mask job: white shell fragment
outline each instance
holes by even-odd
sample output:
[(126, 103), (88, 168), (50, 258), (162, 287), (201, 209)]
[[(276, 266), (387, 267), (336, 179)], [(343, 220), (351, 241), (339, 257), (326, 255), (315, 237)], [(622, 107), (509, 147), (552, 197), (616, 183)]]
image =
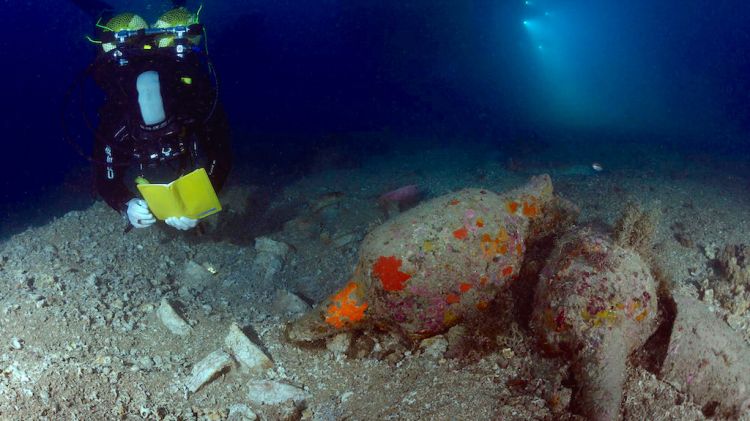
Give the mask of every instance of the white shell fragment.
[(229, 354), (221, 350), (216, 350), (207, 356), (193, 367), (191, 376), (187, 379), (186, 384), (187, 389), (193, 394), (203, 386), (220, 375), (226, 369), (232, 365), (232, 360)]
[(174, 309), (165, 298), (163, 298), (157, 311), (158, 318), (171, 333), (182, 336), (188, 335), (191, 331), (191, 327)]
[(289, 401), (293, 402), (294, 406), (304, 406), (306, 400), (312, 397), (310, 393), (298, 387), (289, 384), (273, 381), (252, 381), (248, 383), (248, 399), (251, 404), (258, 405), (278, 405)]
[(24, 342), (23, 340), (16, 337), (12, 337), (11, 340), (11, 347), (16, 350), (20, 350), (23, 348)]
[(241, 365), (243, 371), (250, 372), (261, 373), (267, 369), (273, 367), (274, 364), (268, 356), (255, 344), (248, 338), (236, 323), (232, 323), (230, 327), (229, 332), (225, 339), (225, 344), (233, 355)]

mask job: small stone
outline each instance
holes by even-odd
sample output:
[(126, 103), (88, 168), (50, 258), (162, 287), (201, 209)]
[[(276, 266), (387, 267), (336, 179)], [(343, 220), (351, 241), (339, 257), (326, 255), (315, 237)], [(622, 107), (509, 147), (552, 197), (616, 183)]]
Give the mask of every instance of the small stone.
[(91, 274), (85, 279), (85, 283), (91, 287), (95, 287), (99, 285), (99, 280), (96, 274)]
[(9, 366), (2, 371), (0, 371), (0, 374), (4, 374), (7, 377), (12, 381), (22, 383), (29, 382), (30, 379), (24, 370), (19, 367), (15, 362)]
[(163, 298), (157, 311), (158, 317), (167, 329), (174, 334), (182, 336), (188, 335), (192, 329), (188, 323), (178, 314), (165, 298)]
[(336, 248), (340, 248), (355, 242), (361, 238), (356, 232), (350, 232), (348, 233), (340, 234), (333, 238), (332, 243)]
[(182, 286), (178, 288), (178, 294), (181, 299), (187, 301), (194, 299), (195, 297), (191, 291), (187, 286)]
[(141, 304), (138, 308), (138, 310), (144, 313), (150, 313), (154, 311), (155, 307), (152, 303), (143, 303), (145, 304)]
[(225, 344), (233, 355), (241, 365), (243, 371), (249, 372), (253, 372), (257, 374), (263, 373), (267, 369), (273, 367), (274, 364), (268, 356), (255, 344), (249, 339), (236, 323), (232, 323), (230, 327), (229, 332), (225, 339)]
[(234, 404), (229, 407), (229, 413), (226, 421), (253, 421), (257, 420), (257, 416), (250, 407), (244, 404)]
[(745, 323), (744, 318), (734, 314), (731, 314), (727, 316), (726, 321), (729, 326), (735, 330), (740, 331), (742, 331), (745, 325)]
[(251, 381), (248, 385), (248, 398), (251, 403), (255, 405), (278, 405), (289, 401), (293, 402), (296, 407), (305, 406), (306, 400), (311, 397), (310, 393), (298, 387), (285, 383), (274, 381), (259, 380), (261, 381)]
[(502, 349), (501, 353), (506, 360), (510, 360), (510, 359), (514, 358), (515, 355), (512, 349), (510, 348), (506, 348)]
[(185, 264), (180, 282), (180, 285), (189, 288), (199, 291), (203, 291), (207, 285), (212, 275), (205, 267), (192, 260), (188, 260)]
[(150, 278), (149, 279), (150, 284), (154, 287), (158, 287), (167, 283), (168, 283), (168, 279), (166, 275), (162, 275), (162, 276)]
[(336, 335), (330, 339), (326, 343), (326, 348), (334, 354), (338, 358), (343, 357), (348, 350), (351, 344), (352, 336), (350, 332), (345, 332)]
[(207, 356), (193, 367), (191, 376), (186, 382), (186, 387), (191, 393), (195, 393), (202, 387), (220, 375), (232, 365), (232, 360), (229, 354), (221, 350), (216, 350)]
[(214, 275), (218, 273), (218, 271), (213, 264), (212, 264), (208, 262), (204, 262), (202, 265), (210, 274)]
[(339, 399), (341, 403), (345, 403), (347, 401), (352, 397), (354, 393), (351, 391), (347, 391), (341, 395)]
[(312, 200), (308, 203), (310, 207), (311, 212), (314, 213), (320, 212), (322, 210), (332, 207), (337, 207), (344, 197), (344, 193), (336, 191), (337, 192), (329, 192), (321, 195)]
[(262, 275), (264, 280), (270, 280), (283, 268), (283, 259), (275, 254), (264, 252), (262, 252), (257, 254), (253, 262), (254, 270)]
[(448, 342), (446, 338), (442, 335), (438, 335), (436, 336), (424, 339), (420, 344), (420, 348), (424, 349), (424, 355), (431, 358), (435, 359), (439, 359), (443, 357), (448, 348)]
[(283, 289), (277, 290), (273, 300), (272, 307), (273, 312), (279, 314), (294, 315), (303, 314), (310, 310), (311, 306), (295, 294)]
[(288, 245), (282, 242), (276, 241), (271, 239), (267, 237), (260, 237), (255, 240), (255, 250), (259, 252), (266, 252), (280, 257), (283, 259), (285, 258), (290, 249)]
[(153, 368), (154, 364), (153, 360), (148, 356), (142, 356), (142, 357), (138, 359), (138, 365), (145, 370), (149, 370)]
[(23, 340), (16, 337), (12, 337), (11, 340), (11, 347), (16, 350), (20, 350), (23, 348), (24, 342)]
[(710, 260), (714, 260), (716, 257), (716, 247), (712, 244), (708, 244), (710, 245), (704, 245), (703, 249), (705, 257)]
[(706, 303), (710, 304), (714, 302), (714, 290), (712, 289), (706, 289), (704, 292), (703, 297), (703, 301)]

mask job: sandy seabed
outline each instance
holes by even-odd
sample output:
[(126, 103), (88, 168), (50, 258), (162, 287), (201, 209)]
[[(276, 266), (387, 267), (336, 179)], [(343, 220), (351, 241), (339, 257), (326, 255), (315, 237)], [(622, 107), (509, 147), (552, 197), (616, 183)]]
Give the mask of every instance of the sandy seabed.
[[(652, 156), (632, 166), (604, 164), (604, 172), (590, 171), (590, 159), (551, 165), (514, 163), (512, 169), (499, 151), (453, 145), (449, 147), (393, 150), (346, 168), (329, 168), (314, 172), (274, 192), (245, 180), (232, 179), (223, 194), (227, 207), (202, 233), (181, 233), (163, 225), (124, 233), (125, 221), (101, 202), (3, 240), (0, 249), (0, 420), (227, 419), (275, 418), (329, 420), (580, 419), (565, 409), (571, 393), (559, 361), (542, 358), (524, 330), (493, 325), (491, 333), (468, 348), (457, 346), (457, 331), (416, 350), (407, 350), (377, 336), (367, 337), (370, 348), (348, 347), (349, 336), (315, 348), (301, 348), (284, 340), (285, 324), (344, 284), (356, 263), (358, 245), (367, 232), (388, 217), (375, 201), (379, 194), (402, 185), (415, 184), (430, 198), (468, 186), (501, 191), (520, 185), (533, 173), (550, 172), (556, 193), (581, 207), (580, 223), (603, 227), (613, 224), (629, 200), (661, 211), (654, 247), (680, 291), (703, 300), (722, 319), (731, 316), (720, 300), (705, 292), (721, 279), (712, 260), (725, 245), (750, 243), (750, 194), (747, 181), (702, 163), (676, 165), (673, 171), (665, 162), (681, 160), (675, 156)], [(704, 420), (700, 406), (643, 368), (629, 368), (622, 412), (626, 420)], [(185, 383), (195, 365), (212, 352), (222, 347), (232, 322), (240, 325), (274, 362), (272, 369), (249, 375), (233, 365), (195, 393), (187, 393)], [(307, 393), (297, 410), (269, 409), (248, 397), (247, 383), (259, 380), (288, 383)], [(188, 336), (173, 335), (158, 318), (156, 311), (163, 297), (171, 301), (192, 327)], [(289, 244), (289, 250), (277, 266), (261, 260), (253, 243), (258, 236)], [(750, 341), (750, 312), (732, 315), (730, 323), (739, 335)], [(209, 275), (193, 274), (198, 265)]]

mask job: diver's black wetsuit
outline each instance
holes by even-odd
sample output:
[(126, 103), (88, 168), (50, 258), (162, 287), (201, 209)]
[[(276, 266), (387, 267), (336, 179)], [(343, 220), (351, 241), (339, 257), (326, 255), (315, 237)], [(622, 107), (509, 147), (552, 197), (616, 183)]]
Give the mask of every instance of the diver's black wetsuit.
[[(199, 167), (204, 167), (217, 193), (224, 184), (231, 166), (231, 153), (229, 128), (222, 107), (215, 102), (216, 91), (211, 82), (207, 66), (201, 54), (192, 52), (178, 59), (173, 48), (156, 48), (145, 50), (139, 47), (126, 52), (129, 64), (121, 66), (113, 55), (101, 53), (92, 66), (93, 77), (106, 94), (106, 100), (99, 112), (100, 123), (97, 128), (93, 154), (95, 185), (98, 192), (113, 209), (124, 212), (128, 201), (137, 196), (129, 186), (135, 187), (134, 179), (125, 177), (133, 170), (149, 179), (151, 169), (166, 169), (173, 174), (170, 181)], [(139, 107), (136, 83), (139, 74), (155, 70), (158, 74), (166, 121), (152, 126), (144, 125)], [(111, 12), (112, 8), (97, 0), (75, 0), (78, 5), (96, 5), (96, 10), (91, 8), (84, 11), (98, 19)], [(183, 5), (185, 1), (174, 1), (174, 5)]]

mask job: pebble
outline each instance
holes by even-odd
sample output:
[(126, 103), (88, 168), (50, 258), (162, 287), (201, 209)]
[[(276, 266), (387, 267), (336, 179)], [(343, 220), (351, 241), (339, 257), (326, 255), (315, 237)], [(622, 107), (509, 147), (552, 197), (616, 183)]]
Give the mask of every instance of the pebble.
[(22, 349), (24, 345), (24, 341), (23, 340), (16, 337), (12, 337), (14, 338), (11, 338), (11, 347), (16, 350), (20, 350)]
[(192, 260), (186, 261), (186, 263), (182, 273), (182, 278), (180, 284), (185, 287), (199, 291), (199, 292), (204, 290), (213, 274), (210, 272), (203, 266)]
[(194, 393), (218, 376), (232, 365), (232, 360), (229, 354), (221, 350), (216, 350), (207, 356), (193, 367), (191, 375), (187, 380), (185, 384), (189, 392)]
[(360, 236), (355, 232), (351, 232), (349, 233), (341, 234), (332, 239), (332, 243), (335, 247), (340, 248), (345, 246), (356, 241), (358, 241)]
[(351, 391), (347, 391), (341, 395), (339, 399), (341, 403), (344, 403), (350, 399), (354, 394), (355, 393)]
[(273, 312), (279, 314), (287, 314), (296, 315), (303, 314), (310, 310), (310, 305), (300, 298), (300, 297), (293, 293), (284, 289), (277, 290), (273, 300), (272, 307)]
[(141, 368), (145, 370), (149, 370), (153, 368), (154, 366), (154, 361), (148, 356), (143, 356), (138, 359), (138, 364)]
[(310, 393), (296, 386), (289, 384), (275, 381), (259, 380), (257, 381), (252, 381), (248, 383), (248, 398), (251, 404), (258, 405), (278, 405), (291, 400), (297, 407), (305, 405), (307, 399), (311, 397)]
[(229, 407), (229, 413), (226, 421), (253, 421), (257, 420), (257, 416), (250, 407), (244, 404), (234, 404)]
[(231, 324), (228, 335), (225, 338), (225, 344), (232, 354), (241, 365), (243, 371), (256, 373), (258, 374), (262, 373), (267, 369), (273, 367), (274, 363), (260, 348), (249, 339), (236, 323)]
[(285, 258), (290, 249), (288, 245), (282, 242), (276, 241), (267, 237), (260, 237), (255, 240), (254, 248), (258, 252), (266, 252), (281, 257), (282, 259)]
[(170, 332), (177, 335), (184, 336), (189, 334), (192, 329), (188, 323), (178, 314), (165, 298), (163, 298), (157, 311), (158, 318)]
[(714, 244), (704, 245), (704, 254), (706, 258), (710, 260), (714, 260), (716, 257), (716, 247)]
[(435, 359), (439, 359), (443, 357), (448, 348), (449, 344), (447, 339), (442, 335), (438, 335), (436, 336), (424, 339), (420, 344), (420, 348), (424, 349), (424, 355), (431, 358)]
[(253, 262), (254, 270), (262, 274), (264, 280), (270, 280), (282, 269), (287, 255), (290, 249), (288, 245), (284, 243), (276, 241), (266, 237), (260, 237), (255, 240), (255, 249), (257, 252)]
[(99, 282), (97, 275), (92, 273), (93, 274), (88, 275), (84, 282), (90, 287), (94, 287), (98, 286)]
[(330, 339), (326, 343), (326, 348), (331, 352), (339, 359), (344, 357), (350, 346), (352, 338), (352, 334), (349, 332), (344, 332), (336, 335)]

